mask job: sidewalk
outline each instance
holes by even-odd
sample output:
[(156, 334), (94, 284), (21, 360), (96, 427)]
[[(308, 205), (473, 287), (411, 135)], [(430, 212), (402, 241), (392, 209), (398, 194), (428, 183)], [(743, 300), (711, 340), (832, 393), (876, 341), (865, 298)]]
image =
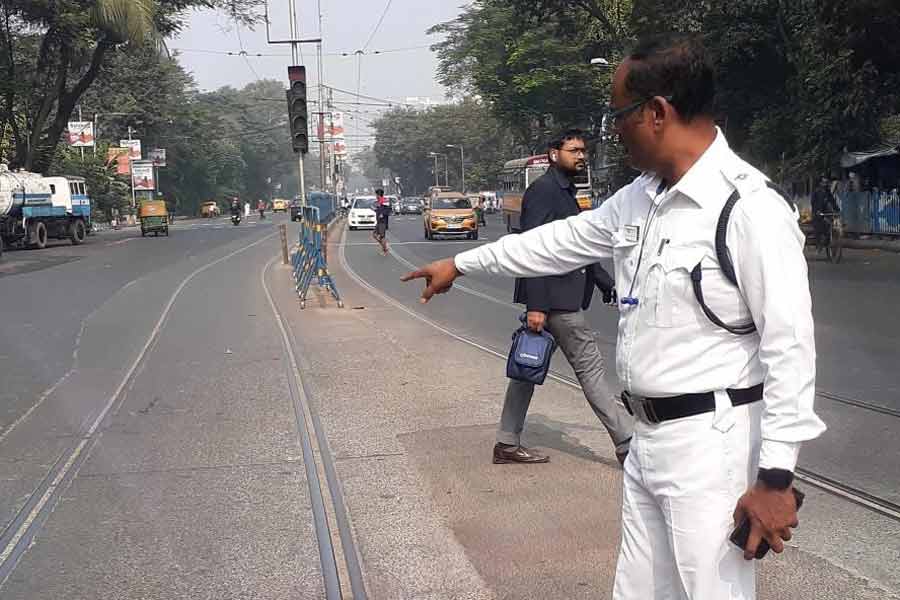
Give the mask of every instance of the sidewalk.
[[(370, 599), (426, 598), (594, 599), (610, 598), (618, 546), (621, 476), (611, 445), (579, 391), (550, 380), (536, 394), (523, 441), (552, 455), (549, 465), (492, 465), (491, 450), (506, 383), (502, 361), (449, 337), (360, 287), (339, 268), (338, 249), (334, 244), (329, 267), (347, 306), (338, 310), (330, 297), (315, 290), (303, 312), (299, 309), (287, 266), (273, 269), (270, 278), (280, 306), (298, 342), (302, 374), (325, 427), (336, 462), (362, 563)], [(759, 580), (759, 598), (883, 598), (891, 596), (869, 586), (866, 581), (792, 543), (782, 556), (765, 560)], [(806, 522), (803, 533), (817, 535), (817, 528)], [(821, 505), (825, 501), (812, 492), (810, 498)]]

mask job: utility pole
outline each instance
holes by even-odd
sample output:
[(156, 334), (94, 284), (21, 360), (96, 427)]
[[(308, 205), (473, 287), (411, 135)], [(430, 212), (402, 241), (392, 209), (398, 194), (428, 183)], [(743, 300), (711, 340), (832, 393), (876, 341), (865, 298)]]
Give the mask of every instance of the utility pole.
[(320, 170), (322, 190), (328, 192), (328, 187), (326, 183), (326, 165), (327, 163), (325, 137), (325, 114), (323, 68), (322, 44), (321, 40), (322, 36), (322, 19), (321, 0), (317, 1), (319, 41), (317, 45), (318, 93), (320, 114), (319, 117), (319, 126)]

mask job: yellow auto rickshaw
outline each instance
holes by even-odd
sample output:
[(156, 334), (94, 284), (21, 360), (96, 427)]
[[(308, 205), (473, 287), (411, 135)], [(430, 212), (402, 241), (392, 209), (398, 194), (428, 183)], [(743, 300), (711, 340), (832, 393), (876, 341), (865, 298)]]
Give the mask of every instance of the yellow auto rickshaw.
[(201, 217), (206, 218), (213, 218), (219, 215), (220, 211), (217, 202), (213, 201), (208, 201), (201, 204), (200, 211)]
[(163, 232), (167, 237), (169, 234), (169, 215), (165, 201), (161, 200), (147, 200), (141, 202), (139, 210), (139, 217), (142, 237), (152, 232), (156, 236)]

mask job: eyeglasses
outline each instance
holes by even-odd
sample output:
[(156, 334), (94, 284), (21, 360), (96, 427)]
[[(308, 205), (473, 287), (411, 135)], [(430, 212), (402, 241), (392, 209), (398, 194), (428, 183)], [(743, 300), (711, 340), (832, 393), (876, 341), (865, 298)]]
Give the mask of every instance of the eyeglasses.
[[(606, 115), (606, 118), (616, 124), (624, 117), (640, 108), (657, 96), (652, 96), (618, 109), (614, 109), (610, 106)], [(671, 96), (664, 96), (663, 98), (668, 102), (672, 103), (673, 97)]]
[(559, 151), (563, 152), (567, 152), (571, 153), (576, 156), (583, 156), (581, 157), (587, 156), (587, 151), (583, 148), (574, 148), (570, 149), (564, 148), (560, 148)]

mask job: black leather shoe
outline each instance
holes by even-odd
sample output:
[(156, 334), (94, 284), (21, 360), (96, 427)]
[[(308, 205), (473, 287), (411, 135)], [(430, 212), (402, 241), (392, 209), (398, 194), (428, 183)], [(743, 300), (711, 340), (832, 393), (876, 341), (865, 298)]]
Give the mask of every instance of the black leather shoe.
[(545, 463), (549, 462), (549, 456), (538, 454), (522, 446), (512, 446), (498, 443), (494, 446), (493, 453), (493, 463), (498, 464), (519, 463), (526, 464)]

